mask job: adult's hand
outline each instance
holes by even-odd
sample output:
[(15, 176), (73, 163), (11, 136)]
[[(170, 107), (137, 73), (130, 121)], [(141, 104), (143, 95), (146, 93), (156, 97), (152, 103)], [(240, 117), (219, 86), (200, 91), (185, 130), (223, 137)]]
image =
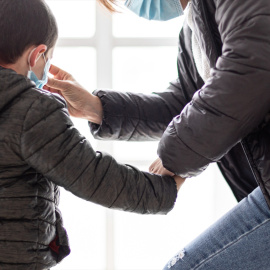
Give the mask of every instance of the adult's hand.
[(51, 64), (50, 72), (54, 77), (48, 79), (48, 84), (43, 88), (53, 93), (57, 93), (61, 95), (67, 102), (68, 110), (71, 116), (86, 119), (94, 123), (101, 124), (103, 115), (103, 110), (101, 102), (99, 98), (95, 96), (90, 93), (79, 84), (72, 76), (72, 75), (61, 69)]
[(175, 175), (174, 177), (173, 177), (176, 183), (177, 189), (178, 192), (179, 190), (184, 182), (185, 182), (185, 179), (180, 177), (180, 176)]
[(178, 176), (164, 168), (162, 162), (160, 158), (158, 158), (151, 164), (149, 168), (149, 172), (156, 174), (163, 175), (168, 175), (173, 177), (175, 181), (177, 186), (177, 190), (179, 191), (180, 187), (181, 187), (185, 180), (179, 176)]
[(162, 162), (160, 158), (158, 158), (150, 165), (149, 169), (149, 173), (150, 172), (155, 174), (164, 175), (174, 176), (175, 174), (169, 171), (165, 168), (163, 166)]

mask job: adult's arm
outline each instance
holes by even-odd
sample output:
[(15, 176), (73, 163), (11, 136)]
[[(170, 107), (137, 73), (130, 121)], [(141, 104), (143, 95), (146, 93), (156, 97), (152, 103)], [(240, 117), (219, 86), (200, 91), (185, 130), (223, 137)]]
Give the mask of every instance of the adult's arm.
[[(155, 140), (160, 139), (163, 133), (174, 116), (178, 115), (191, 99), (195, 91), (203, 85), (203, 81), (196, 70), (191, 50), (191, 35), (189, 27), (185, 24), (180, 32), (179, 41), (178, 68), (179, 78), (170, 83), (169, 87), (163, 92), (148, 94), (141, 94), (108, 90), (97, 90), (93, 93), (100, 98), (103, 109), (103, 119), (100, 125), (89, 122), (91, 131), (94, 137), (99, 139), (114, 140), (130, 140), (134, 141), (149, 140)], [(166, 68), (164, 65), (164, 72), (166, 72)]]
[(101, 205), (110, 208), (133, 212), (142, 213), (165, 214), (173, 208), (177, 194), (176, 184), (173, 178), (168, 176), (159, 176), (141, 171), (129, 165), (118, 164), (110, 155), (93, 150), (89, 142), (80, 134), (74, 126), (68, 114), (65, 103), (62, 99), (51, 94), (43, 92), (34, 98), (31, 106), (25, 118), (21, 139), (21, 147), (22, 156), (29, 165), (37, 171), (56, 184), (63, 187), (77, 196), (81, 198)]
[[(160, 139), (164, 131), (174, 116), (178, 115), (184, 107), (191, 99), (193, 94), (204, 84), (196, 69), (191, 49), (191, 33), (187, 24), (185, 23), (180, 33), (179, 39), (178, 70), (179, 78), (172, 82), (166, 90), (162, 92), (156, 92), (148, 95), (108, 90), (96, 90), (93, 95), (88, 92), (76, 82), (72, 75), (52, 65), (50, 71), (54, 76), (54, 78), (50, 78), (46, 87), (47, 90), (61, 94), (66, 99), (70, 115), (88, 120), (91, 131), (94, 137), (99, 139), (116, 140), (151, 140)], [(166, 71), (166, 67), (164, 67), (164, 72)]]
[(263, 119), (270, 107), (270, 93), (269, 89), (270, 83), (270, 37), (269, 33), (270, 15), (270, 2), (266, 0), (258, 1), (233, 1), (215, 0), (216, 12), (215, 16), (223, 43), (222, 54), (211, 73), (211, 77), (202, 88), (194, 96), (191, 101), (179, 115), (175, 117), (166, 130), (160, 142), (158, 152), (165, 168), (185, 178), (199, 174), (208, 164), (219, 160), (236, 144), (253, 130)]

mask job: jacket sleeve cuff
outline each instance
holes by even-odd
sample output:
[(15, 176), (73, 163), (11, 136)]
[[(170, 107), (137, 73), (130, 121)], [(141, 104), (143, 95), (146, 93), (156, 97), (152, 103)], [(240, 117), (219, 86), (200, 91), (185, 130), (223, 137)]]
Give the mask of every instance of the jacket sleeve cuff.
[[(133, 132), (129, 132), (128, 127), (134, 127), (138, 124), (139, 118), (138, 111), (135, 107), (137, 106), (135, 102), (129, 102), (127, 95), (123, 95), (119, 92), (114, 91), (110, 90), (96, 90), (92, 93), (99, 97), (101, 101), (103, 108), (103, 117), (101, 125), (89, 122), (90, 131), (95, 139), (116, 140), (129, 140)], [(122, 128), (123, 126), (127, 127), (125, 132), (122, 132)]]
[[(151, 202), (151, 200), (148, 201), (149, 206), (148, 204), (149, 209), (154, 209), (148, 213), (152, 214), (156, 214), (165, 215), (171, 211), (174, 208), (177, 197), (177, 186), (175, 181), (173, 177), (167, 176), (158, 176), (153, 177), (153, 175), (147, 172), (143, 173), (146, 179), (148, 178), (150, 182), (156, 181), (160, 181), (161, 187), (162, 192), (159, 196), (157, 191), (156, 193), (158, 197), (162, 194), (162, 199), (160, 199), (160, 204), (158, 208), (157, 209), (153, 201)], [(153, 183), (153, 187), (157, 184)], [(141, 209), (139, 213), (143, 213), (141, 211)], [(151, 205), (152, 203), (153, 202), (153, 206)]]
[(172, 122), (168, 127), (164, 133), (162, 138), (159, 144), (158, 150), (158, 154), (162, 161), (164, 167), (170, 171), (183, 178), (187, 178), (196, 176), (203, 172), (207, 167), (211, 160), (207, 159), (194, 151), (184, 143), (178, 135)]

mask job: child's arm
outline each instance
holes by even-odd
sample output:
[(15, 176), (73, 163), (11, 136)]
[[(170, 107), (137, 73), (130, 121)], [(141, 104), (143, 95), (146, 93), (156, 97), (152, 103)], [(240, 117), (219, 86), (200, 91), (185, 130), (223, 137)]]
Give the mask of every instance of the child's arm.
[(30, 166), (56, 184), (63, 187), (79, 197), (92, 202), (111, 208), (140, 213), (154, 213), (165, 214), (173, 208), (177, 194), (176, 184), (173, 178), (168, 176), (159, 176), (140, 171), (132, 166), (119, 164), (110, 155), (103, 153), (94, 151), (88, 141), (75, 129), (69, 116), (63, 100), (50, 94), (41, 94), (32, 104), (25, 118), (21, 139), (22, 155), (25, 160)]

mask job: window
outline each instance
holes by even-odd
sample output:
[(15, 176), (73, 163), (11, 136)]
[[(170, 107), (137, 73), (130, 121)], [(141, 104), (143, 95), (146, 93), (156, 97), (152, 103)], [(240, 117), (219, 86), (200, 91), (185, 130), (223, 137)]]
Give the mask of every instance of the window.
[[(61, 189), (60, 208), (63, 214), (64, 223), (69, 235), (72, 252), (70, 256), (53, 269), (64, 270), (150, 270), (161, 269), (173, 255), (236, 203), (227, 185), (220, 175), (215, 165), (211, 165), (203, 174), (196, 178), (187, 180), (179, 193), (175, 208), (166, 216), (142, 216), (135, 214), (109, 210), (82, 200)], [(150, 22), (139, 18), (123, 8), (123, 13), (112, 15), (93, 0), (47, 0), (55, 15), (59, 24), (60, 38), (54, 56), (53, 63), (73, 74), (76, 79), (90, 92), (97, 88), (112, 88), (117, 90), (149, 93), (153, 91), (161, 91), (167, 87), (168, 82), (176, 78), (177, 74), (177, 41), (183, 18), (179, 18), (166, 22)], [(149, 166), (156, 158), (157, 142), (109, 142), (97, 141), (92, 138), (86, 121), (73, 119), (76, 126), (90, 141), (95, 149), (108, 152), (114, 156), (119, 162), (131, 164), (146, 171)]]

